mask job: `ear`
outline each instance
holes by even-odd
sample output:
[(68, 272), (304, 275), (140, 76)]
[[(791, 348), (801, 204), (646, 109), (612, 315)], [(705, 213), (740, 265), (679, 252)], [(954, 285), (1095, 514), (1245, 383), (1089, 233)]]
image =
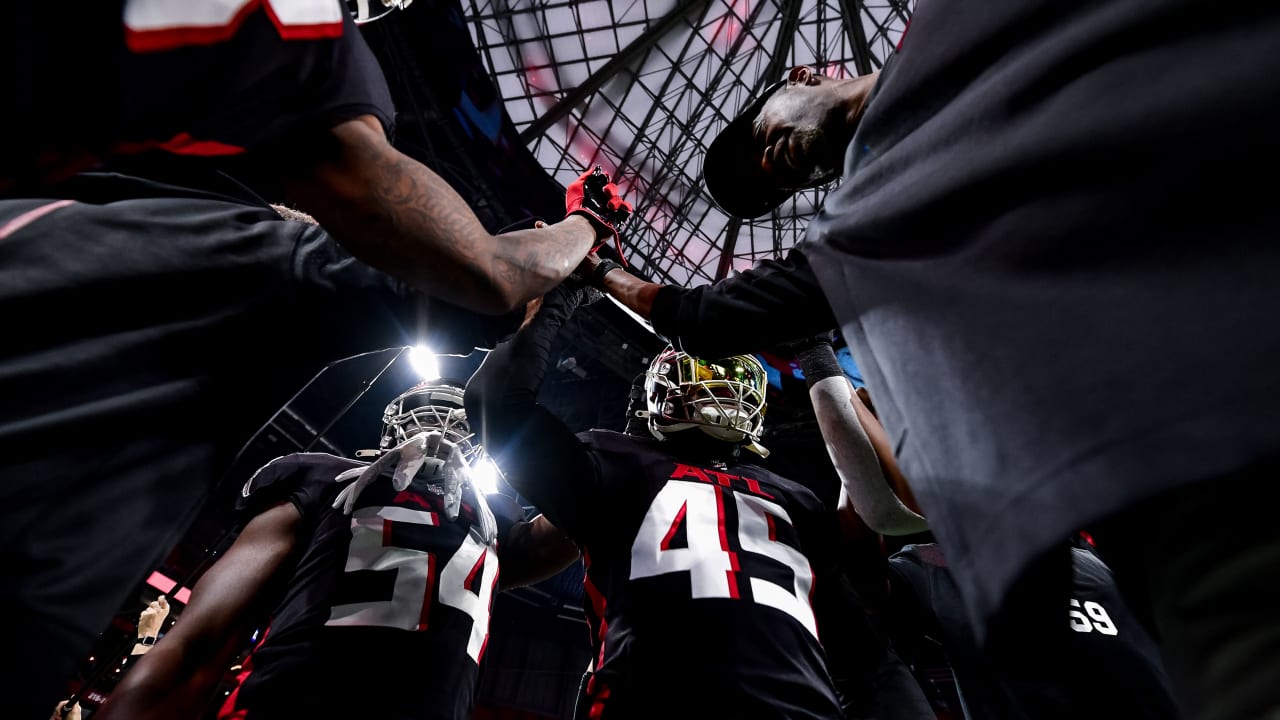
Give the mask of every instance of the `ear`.
[(792, 85), (812, 85), (817, 84), (817, 76), (813, 69), (807, 66), (795, 66), (788, 72), (788, 82)]

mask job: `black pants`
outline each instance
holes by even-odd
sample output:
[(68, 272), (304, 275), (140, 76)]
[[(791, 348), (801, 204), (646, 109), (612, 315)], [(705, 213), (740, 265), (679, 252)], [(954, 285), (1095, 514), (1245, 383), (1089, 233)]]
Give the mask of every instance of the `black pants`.
[(1280, 475), (1280, 457), (1250, 467), (1235, 474), (1179, 489), (1123, 512), (1101, 524), (1093, 531), (1101, 554), (1114, 571), (1117, 583), (1132, 609), (1149, 628), (1158, 643), (1174, 687), (1191, 720), (1257, 720), (1280, 717), (1280, 523), (1272, 500)]

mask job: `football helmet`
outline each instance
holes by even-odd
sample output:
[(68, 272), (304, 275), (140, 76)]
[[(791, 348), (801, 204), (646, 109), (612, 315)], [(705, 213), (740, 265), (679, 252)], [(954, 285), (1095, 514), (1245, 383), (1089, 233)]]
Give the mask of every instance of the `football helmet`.
[(437, 380), (422, 382), (398, 396), (386, 406), (383, 416), (383, 429), (379, 448), (384, 452), (395, 448), (408, 439), (423, 432), (437, 430), (462, 453), (461, 459), (469, 465), (476, 459), (481, 450), (469, 425), (464, 406), (464, 389), (457, 385)]
[(645, 390), (649, 428), (660, 439), (664, 434), (696, 428), (717, 439), (729, 442), (747, 442), (754, 444), (759, 440), (765, 411), (766, 373), (761, 363), (752, 355), (740, 355), (712, 360), (699, 359), (669, 345), (654, 358), (645, 374)]
[(397, 9), (403, 9), (409, 6), (413, 0), (346, 0), (347, 6), (357, 25), (365, 24), (384, 17)]

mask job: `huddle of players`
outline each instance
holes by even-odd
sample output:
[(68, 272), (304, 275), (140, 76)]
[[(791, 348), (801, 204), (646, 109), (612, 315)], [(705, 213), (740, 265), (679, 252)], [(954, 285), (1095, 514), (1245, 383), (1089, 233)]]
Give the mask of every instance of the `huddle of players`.
[[(262, 468), (246, 483), (237, 509), (252, 518), (228, 553), (200, 580), (179, 625), (127, 676), (102, 710), (101, 718), (198, 717), (251, 626), (270, 620), (220, 712), (220, 718), (359, 717), (462, 720), (471, 716), (494, 592), (550, 577), (581, 557), (586, 565), (585, 589), (594, 668), (579, 697), (579, 713), (591, 718), (932, 718), (936, 714), (888, 639), (902, 630), (865, 606), (842, 572), (838, 516), (804, 484), (772, 472), (760, 461), (767, 378), (753, 355), (703, 360), (668, 346), (644, 371), (643, 409), (629, 408), (629, 432), (594, 430), (575, 434), (535, 402), (555, 333), (591, 292), (567, 284), (546, 295), (536, 315), (513, 338), (492, 350), (467, 386), (426, 382), (397, 397), (386, 409), (378, 459), (371, 463), (313, 452), (280, 457)], [(942, 642), (952, 662), (969, 717), (1073, 717), (1081, 695), (1092, 697), (1090, 717), (1174, 717), (1163, 674), (1148, 640), (1126, 616), (1101, 561), (1081, 548), (1070, 624), (1078, 638), (1052, 676), (1005, 678), (990, 671), (970, 646), (955, 590), (949, 592), (944, 559), (932, 546), (910, 546), (883, 570), (905, 624)], [(486, 452), (499, 461), (508, 482), (545, 514), (530, 518), (508, 496), (477, 493), (468, 466)]]

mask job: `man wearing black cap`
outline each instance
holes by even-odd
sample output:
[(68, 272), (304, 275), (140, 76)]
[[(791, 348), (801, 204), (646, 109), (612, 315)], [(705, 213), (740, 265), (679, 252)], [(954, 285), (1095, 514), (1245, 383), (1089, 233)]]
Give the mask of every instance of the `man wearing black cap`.
[[(778, 191), (814, 180), (842, 141), (843, 179), (788, 259), (708, 287), (684, 291), (636, 284), (606, 266), (592, 276), (689, 352), (722, 355), (823, 329), (819, 285), (877, 399), (880, 416), (951, 566), (975, 630), (998, 644), (1003, 607), (1035, 576), (1066, 579), (1065, 540), (1088, 526), (1127, 599), (1154, 630), (1177, 690), (1192, 718), (1261, 718), (1279, 707), (1280, 586), (1270, 581), (1280, 560), (1280, 529), (1260, 504), (1235, 504), (1238, 493), (1263, 492), (1280, 463), (1280, 333), (1275, 332), (1280, 225), (1269, 186), (1247, 180), (1280, 165), (1280, 98), (1269, 79), (1280, 72), (1280, 8), (1255, 2), (1211, 24), (1192, 0), (1115, 4), (998, 1), (977, 11), (956, 3), (920, 2), (908, 33), (854, 114), (841, 100), (844, 84), (798, 70), (746, 115), (707, 153), (705, 173), (712, 196), (729, 211), (766, 212)], [(723, 142), (726, 158), (747, 158), (733, 171), (715, 160)], [(778, 302), (779, 286), (796, 302)]]

